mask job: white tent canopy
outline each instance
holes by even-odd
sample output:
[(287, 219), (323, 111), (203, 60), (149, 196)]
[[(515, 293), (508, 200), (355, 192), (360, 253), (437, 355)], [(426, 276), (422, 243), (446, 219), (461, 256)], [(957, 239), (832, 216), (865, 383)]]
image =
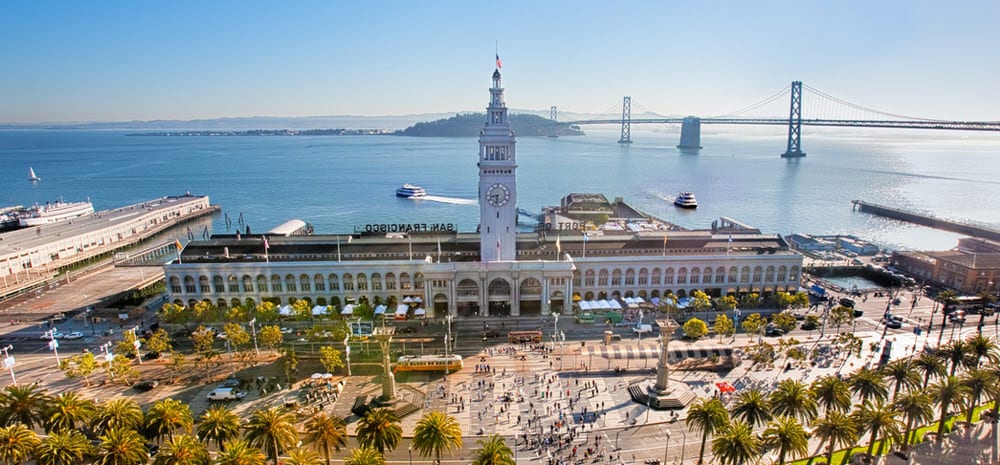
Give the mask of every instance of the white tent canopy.
[(620, 304), (617, 300), (609, 300), (611, 301), (606, 301), (609, 305), (610, 309), (622, 309), (622, 308)]
[(374, 310), (374, 314), (377, 315), (384, 314), (386, 311), (387, 307), (384, 305), (378, 305)]
[(399, 304), (395, 312), (395, 315), (402, 316), (407, 314), (408, 312), (409, 306), (405, 304)]
[(590, 310), (592, 309), (591, 304), (589, 301), (582, 301), (578, 302), (578, 305), (581, 310)]
[(407, 303), (408, 304), (413, 302), (413, 300), (411, 297), (407, 296), (402, 300), (403, 303)]
[(343, 307), (343, 308), (341, 312), (342, 315), (352, 315), (354, 310), (354, 305), (352, 304), (348, 304)]
[(326, 306), (317, 305), (312, 308), (312, 314), (313, 316), (324, 315), (328, 313), (328, 307)]
[(292, 307), (289, 305), (284, 305), (280, 307), (279, 306), (278, 314), (282, 316), (291, 316), (292, 314)]
[(413, 297), (412, 302), (419, 303), (423, 302), (422, 301), (422, 298), (418, 296), (417, 297)]
[(424, 308), (419, 308), (415, 310), (414, 313), (417, 316), (421, 316), (426, 314), (426, 312)]

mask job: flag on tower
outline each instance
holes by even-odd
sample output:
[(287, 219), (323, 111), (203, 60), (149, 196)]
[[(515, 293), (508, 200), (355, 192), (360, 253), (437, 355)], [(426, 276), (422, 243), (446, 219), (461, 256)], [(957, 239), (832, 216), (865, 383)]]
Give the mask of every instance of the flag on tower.
[(179, 240), (175, 239), (175, 245), (178, 251), (182, 250), (183, 246), (181, 242)]
[(269, 255), (268, 257), (269, 244), (267, 238), (267, 236), (263, 236), (263, 242), (265, 254), (265, 260), (268, 264), (269, 262)]
[(497, 69), (501, 69), (502, 67), (502, 63), (498, 53), (496, 55), (496, 65)]

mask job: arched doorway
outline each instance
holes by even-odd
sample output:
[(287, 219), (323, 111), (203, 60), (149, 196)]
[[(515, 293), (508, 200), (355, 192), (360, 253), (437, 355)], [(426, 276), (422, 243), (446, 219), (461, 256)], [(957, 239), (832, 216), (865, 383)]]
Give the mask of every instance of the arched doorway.
[(432, 307), (435, 315), (448, 315), (448, 299), (446, 295), (442, 293), (440, 293), (433, 296)]
[[(562, 291), (553, 291), (550, 296), (549, 303), (550, 312), (557, 312), (561, 314), (566, 312), (564, 310), (566, 306), (565, 303), (565, 297)], [(523, 307), (522, 310), (523, 313)]]
[(511, 286), (509, 282), (501, 278), (498, 278), (489, 283), (488, 290), (488, 301), (489, 309), (488, 316), (510, 316), (510, 306)]
[(473, 279), (464, 279), (457, 284), (456, 291), (456, 300), (458, 316), (475, 316), (479, 314), (479, 298), (480, 292), (478, 284)]
[(542, 291), (542, 285), (537, 279), (529, 277), (522, 281), (520, 287), (520, 315), (541, 315)]

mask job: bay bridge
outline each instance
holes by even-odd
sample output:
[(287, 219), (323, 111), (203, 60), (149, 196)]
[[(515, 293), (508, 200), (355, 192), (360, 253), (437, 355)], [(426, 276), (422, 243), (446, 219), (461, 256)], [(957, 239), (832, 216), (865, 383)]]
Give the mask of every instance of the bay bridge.
[[(838, 98), (806, 85), (799, 81), (793, 81), (790, 86), (756, 103), (741, 108), (727, 114), (703, 118), (694, 116), (680, 117), (661, 116), (636, 104), (644, 113), (658, 115), (651, 118), (631, 118), (631, 111), (633, 103), (631, 96), (625, 96), (621, 104), (621, 117), (604, 117), (610, 110), (594, 119), (561, 122), (561, 124), (574, 125), (621, 124), (620, 144), (632, 144), (631, 124), (681, 124), (680, 142), (677, 147), (682, 150), (696, 150), (702, 148), (700, 125), (706, 124), (751, 125), (771, 125), (788, 126), (788, 135), (786, 151), (780, 155), (784, 158), (798, 158), (806, 155), (801, 146), (801, 127), (806, 126), (893, 128), (914, 129), (989, 131), (1000, 131), (1000, 121), (953, 121), (906, 116), (873, 109)], [(852, 117), (830, 118), (819, 117), (803, 118), (803, 89), (819, 103), (813, 107), (820, 107), (823, 111), (850, 112)], [(788, 117), (755, 116), (757, 112), (782, 102), (788, 96)], [(554, 105), (550, 110), (550, 118), (556, 121), (557, 109)], [(617, 102), (612, 108), (618, 109)]]

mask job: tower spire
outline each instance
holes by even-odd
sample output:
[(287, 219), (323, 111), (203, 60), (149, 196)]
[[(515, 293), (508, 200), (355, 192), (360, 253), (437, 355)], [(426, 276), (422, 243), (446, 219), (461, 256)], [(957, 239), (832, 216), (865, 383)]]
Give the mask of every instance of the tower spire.
[(487, 107), (487, 117), (479, 138), (479, 194), (480, 216), (480, 257), (483, 262), (516, 260), (516, 176), (515, 139), (508, 117), (508, 109), (504, 101), (504, 91), (501, 81), (499, 56), (497, 54), (497, 67), (492, 75), (493, 86), (489, 89), (490, 101)]

